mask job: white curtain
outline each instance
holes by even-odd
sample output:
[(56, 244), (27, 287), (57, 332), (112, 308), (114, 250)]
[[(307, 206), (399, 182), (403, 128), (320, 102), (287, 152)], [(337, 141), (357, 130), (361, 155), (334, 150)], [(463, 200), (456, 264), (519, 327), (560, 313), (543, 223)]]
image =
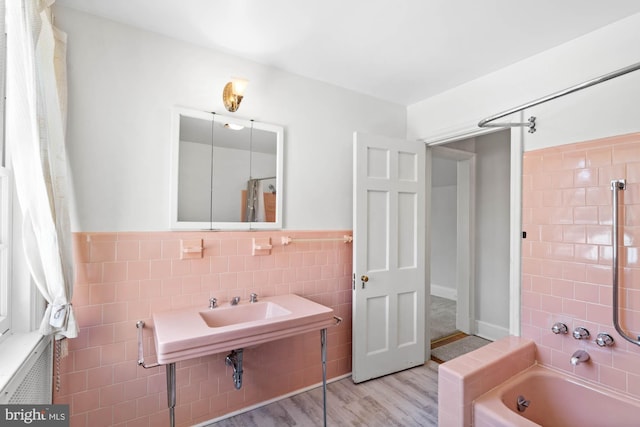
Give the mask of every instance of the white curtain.
[(14, 178), (23, 219), (22, 229), (24, 250), (32, 279), (48, 303), (39, 331), (45, 335), (55, 335), (57, 339), (77, 337), (78, 330), (71, 304), (73, 285), (72, 246), (68, 208), (68, 174), (65, 149), (66, 97), (66, 35), (52, 26), (50, 7), (54, 0), (9, 0), (7, 6), (7, 134), (7, 151)]

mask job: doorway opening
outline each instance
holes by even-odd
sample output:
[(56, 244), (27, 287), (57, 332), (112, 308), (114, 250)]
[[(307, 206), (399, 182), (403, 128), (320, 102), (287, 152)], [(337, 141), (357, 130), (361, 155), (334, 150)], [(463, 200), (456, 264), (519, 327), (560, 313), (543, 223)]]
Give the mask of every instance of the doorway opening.
[(509, 334), (510, 238), (510, 131), (502, 131), (432, 147), (431, 228), (430, 324), (432, 359), (442, 362), (472, 350)]

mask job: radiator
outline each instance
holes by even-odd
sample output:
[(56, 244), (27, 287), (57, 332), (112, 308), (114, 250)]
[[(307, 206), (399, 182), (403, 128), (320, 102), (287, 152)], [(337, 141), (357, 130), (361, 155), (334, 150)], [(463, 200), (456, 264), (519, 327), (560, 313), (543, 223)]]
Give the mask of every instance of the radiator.
[(52, 340), (42, 340), (35, 348), (29, 357), (2, 391), (0, 398), (0, 404), (51, 404), (52, 394)]

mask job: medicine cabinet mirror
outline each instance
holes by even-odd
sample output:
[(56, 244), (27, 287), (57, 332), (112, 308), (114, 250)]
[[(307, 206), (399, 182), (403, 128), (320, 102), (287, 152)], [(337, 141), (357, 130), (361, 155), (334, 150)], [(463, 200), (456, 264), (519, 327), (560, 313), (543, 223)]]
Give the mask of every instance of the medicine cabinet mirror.
[(282, 227), (283, 145), (283, 127), (275, 125), (177, 107), (173, 109), (172, 128), (171, 169), (171, 229), (215, 229), (226, 230), (275, 229)]

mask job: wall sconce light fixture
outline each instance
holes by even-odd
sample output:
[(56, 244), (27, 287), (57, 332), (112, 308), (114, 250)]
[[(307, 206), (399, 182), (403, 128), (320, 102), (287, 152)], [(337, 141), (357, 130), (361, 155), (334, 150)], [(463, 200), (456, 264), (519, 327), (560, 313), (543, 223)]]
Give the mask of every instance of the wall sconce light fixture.
[(234, 78), (229, 82), (225, 86), (223, 92), (223, 100), (225, 108), (230, 112), (234, 112), (238, 109), (241, 102), (243, 98), (245, 89), (248, 83), (245, 79)]

